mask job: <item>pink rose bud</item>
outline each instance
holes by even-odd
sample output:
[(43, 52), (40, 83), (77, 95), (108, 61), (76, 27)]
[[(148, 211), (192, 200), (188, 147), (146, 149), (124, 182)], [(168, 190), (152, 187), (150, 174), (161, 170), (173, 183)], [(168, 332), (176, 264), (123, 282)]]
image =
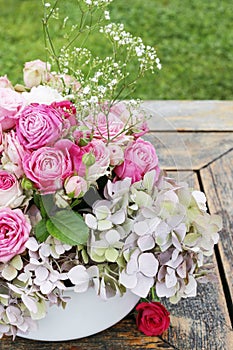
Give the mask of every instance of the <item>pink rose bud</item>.
[(51, 67), (49, 63), (46, 63), (40, 60), (33, 60), (35, 61), (26, 62), (24, 68), (23, 72), (24, 74), (24, 82), (26, 86), (26, 87), (31, 88), (35, 86), (37, 86), (46, 82), (49, 80), (50, 74), (49, 74)]
[(71, 177), (65, 181), (64, 188), (65, 186), (65, 190), (68, 196), (72, 198), (77, 198), (81, 196), (86, 193), (88, 188), (87, 183), (82, 177), (78, 176), (73, 176)]
[(0, 170), (0, 207), (8, 207), (15, 208), (19, 206), (22, 202), (24, 198), (22, 194), (22, 190), (17, 179), (14, 174), (12, 174), (9, 172), (4, 170)]

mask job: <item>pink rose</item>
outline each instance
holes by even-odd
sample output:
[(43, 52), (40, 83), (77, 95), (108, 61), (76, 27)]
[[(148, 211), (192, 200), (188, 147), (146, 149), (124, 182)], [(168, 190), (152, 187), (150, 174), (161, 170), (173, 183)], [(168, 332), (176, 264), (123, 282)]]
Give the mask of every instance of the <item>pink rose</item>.
[(3, 88), (9, 88), (13, 90), (14, 90), (14, 89), (11, 82), (9, 81), (6, 75), (5, 76), (1, 76), (0, 79), (0, 87)]
[[(77, 173), (79, 176), (84, 177), (88, 181), (93, 182), (97, 180), (101, 176), (105, 175), (109, 166), (110, 160), (110, 154), (109, 150), (104, 142), (100, 140), (94, 140), (84, 147), (80, 147), (67, 139), (64, 139), (56, 142), (55, 146), (62, 150), (68, 152), (71, 160), (72, 164), (73, 171)], [(83, 161), (83, 157), (86, 156), (86, 160), (89, 154), (92, 156), (88, 157), (94, 159), (94, 165), (88, 164), (87, 167)]]
[(33, 60), (35, 61), (26, 62), (24, 68), (23, 72), (24, 74), (24, 82), (26, 86), (26, 87), (31, 88), (35, 86), (37, 86), (46, 82), (49, 80), (50, 76), (49, 72), (50, 72), (51, 67), (49, 63), (46, 63), (40, 60)]
[(142, 332), (148, 336), (156, 336), (160, 335), (166, 330), (167, 330), (170, 324), (169, 312), (167, 310), (160, 302), (142, 302), (136, 306), (136, 311), (139, 311), (138, 312), (136, 320), (138, 329)]
[(73, 77), (69, 75), (64, 74), (60, 75), (52, 75), (49, 81), (50, 86), (51, 86), (61, 92), (63, 92), (64, 88), (64, 84), (66, 89), (66, 90), (70, 90), (72, 92), (78, 92), (81, 88), (81, 84)]
[(145, 174), (151, 170), (156, 170), (155, 182), (158, 178), (160, 170), (158, 166), (158, 158), (154, 147), (151, 143), (140, 138), (139, 138), (127, 146), (124, 153), (124, 157), (125, 159), (123, 163), (115, 167), (114, 171), (118, 178), (121, 179), (128, 177), (132, 178), (132, 182), (135, 182), (141, 180)]
[(118, 144), (114, 143), (110, 144), (108, 144), (108, 148), (110, 152), (110, 165), (114, 166), (118, 165), (123, 162), (124, 158), (124, 152), (122, 148)]
[(71, 102), (67, 100), (63, 101), (57, 102), (54, 102), (50, 105), (55, 109), (60, 112), (60, 113), (64, 119), (69, 121), (70, 126), (74, 126), (77, 125), (76, 116), (76, 110), (75, 105)]
[(140, 129), (132, 135), (136, 138), (138, 138), (142, 136), (148, 132), (149, 132), (149, 128), (146, 122), (144, 121), (139, 127), (138, 129)]
[(44, 194), (54, 193), (57, 190), (63, 188), (63, 183), (66, 178), (72, 174), (72, 163), (68, 151), (64, 151), (56, 147), (42, 147), (28, 155), (27, 154), (23, 160), (23, 166), (25, 174), (34, 184), (36, 188), (37, 188)]
[(22, 194), (22, 190), (16, 177), (12, 174), (4, 170), (0, 170), (0, 207), (8, 207), (15, 208), (19, 206), (22, 202), (24, 198)]
[(25, 249), (25, 244), (29, 237), (31, 226), (26, 217), (20, 209), (1, 208), (0, 211), (0, 262), (6, 263), (10, 260), (16, 255), (23, 253)]
[(74, 172), (78, 173), (78, 175), (82, 176), (86, 175), (85, 174), (85, 167), (82, 171), (81, 175), (80, 174), (80, 168), (82, 164), (82, 157), (85, 152), (84, 149), (75, 144), (71, 141), (67, 139), (63, 139), (56, 142), (55, 146), (64, 152), (68, 152), (70, 158), (72, 163), (72, 168)]
[(52, 145), (62, 134), (63, 122), (60, 112), (59, 112), (51, 106), (46, 105), (42, 104), (32, 104), (24, 108), (24, 109), (21, 113), (16, 125), (16, 129), (18, 138), (20, 142), (26, 149), (30, 150), (34, 150), (44, 146)]
[(15, 131), (11, 130), (11, 131), (3, 135), (4, 137), (4, 150), (2, 159), (2, 163), (4, 166), (4, 168), (13, 173), (19, 178), (20, 177), (24, 174), (22, 164), (22, 160), (25, 155), (25, 150), (20, 143), (16, 134)]
[(87, 181), (93, 182), (97, 180), (99, 177), (104, 176), (107, 172), (107, 168), (109, 167), (110, 161), (110, 152), (106, 145), (103, 141), (99, 140), (93, 140), (93, 141), (89, 143), (86, 147), (83, 147), (87, 153), (91, 153), (94, 155), (95, 159), (95, 163), (89, 167), (88, 167), (87, 171), (87, 175), (86, 177)]
[(19, 116), (19, 113), (22, 108), (24, 104), (24, 101), (21, 95), (15, 91), (10, 88), (4, 88), (0, 87), (0, 121), (2, 128), (3, 131), (14, 127), (15, 123)]
[(94, 138), (100, 139), (106, 142), (110, 140), (113, 142), (123, 142), (128, 141), (133, 138), (126, 134), (125, 129), (124, 131), (126, 122), (121, 119), (122, 115), (124, 116), (124, 113), (128, 113), (124, 104), (123, 103), (115, 105), (105, 112), (100, 112), (97, 116), (93, 117), (89, 116), (86, 123), (85, 120), (85, 125), (89, 126), (91, 130), (94, 124), (94, 135), (93, 133)]
[(65, 181), (64, 187), (67, 194), (68, 195), (72, 198), (78, 198), (79, 196), (83, 196), (86, 192), (88, 188), (87, 183), (82, 177), (78, 176), (72, 176)]

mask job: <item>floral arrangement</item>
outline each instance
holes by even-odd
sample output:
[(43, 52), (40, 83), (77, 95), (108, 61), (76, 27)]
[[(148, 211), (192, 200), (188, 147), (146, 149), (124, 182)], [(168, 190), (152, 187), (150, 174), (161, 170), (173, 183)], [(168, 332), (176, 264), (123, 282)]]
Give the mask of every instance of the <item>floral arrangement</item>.
[[(44, 16), (43, 20), (46, 49), (56, 70), (51, 72), (51, 65), (40, 60), (26, 62), (24, 69), (24, 85), (13, 85), (6, 76), (0, 77), (0, 336), (27, 332), (34, 328), (37, 320), (45, 317), (48, 304), (64, 305), (67, 301), (65, 291), (71, 285), (76, 293), (84, 293), (92, 287), (100, 297), (105, 299), (124, 294), (127, 289), (144, 299), (137, 307), (137, 324), (139, 329), (149, 335), (159, 335), (169, 327), (169, 313), (157, 299), (165, 297), (176, 304), (180, 299), (195, 296), (197, 291), (197, 282), (207, 282), (211, 275), (203, 257), (212, 255), (221, 225), (220, 217), (207, 213), (205, 193), (190, 189), (186, 183), (178, 183), (164, 175), (159, 167), (157, 154), (153, 145), (141, 137), (149, 130), (146, 123), (147, 115), (142, 110), (138, 101), (123, 101), (137, 81), (147, 71), (153, 72), (162, 67), (155, 50), (127, 32), (121, 24), (102, 23), (111, 20), (106, 7), (111, 0), (79, 0), (80, 24), (68, 27), (68, 43), (56, 53), (51, 40), (49, 21), (59, 19), (58, 0), (54, 4), (44, 3)], [(73, 42), (84, 34), (89, 36), (96, 27), (112, 46), (112, 55), (105, 58), (96, 57), (89, 50), (82, 46), (71, 48)], [(129, 72), (128, 64), (135, 61), (135, 72)], [(64, 25), (69, 26), (69, 19), (63, 18)]]

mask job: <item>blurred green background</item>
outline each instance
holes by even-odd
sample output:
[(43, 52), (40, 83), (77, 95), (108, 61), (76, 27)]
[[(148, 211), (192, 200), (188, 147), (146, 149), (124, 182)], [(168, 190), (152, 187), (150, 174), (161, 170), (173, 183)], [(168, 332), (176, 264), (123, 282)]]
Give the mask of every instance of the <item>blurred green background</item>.
[[(163, 65), (163, 69), (154, 76), (149, 74), (140, 81), (133, 97), (138, 97), (144, 99), (233, 99), (233, 2), (228, 0), (115, 0), (110, 6), (111, 20), (124, 23), (127, 30), (138, 36), (142, 37), (145, 43), (155, 47)], [(6, 74), (15, 83), (22, 83), (22, 70), (24, 62), (39, 58), (45, 60), (43, 36), (41, 20), (42, 16), (41, 0), (0, 0), (0, 75)], [(67, 8), (68, 14), (75, 19), (75, 1), (69, 0), (62, 0)], [(98, 50), (104, 51), (104, 47), (98, 47)], [(59, 32), (56, 32), (57, 40), (59, 40)], [(93, 51), (97, 43), (93, 41)]]

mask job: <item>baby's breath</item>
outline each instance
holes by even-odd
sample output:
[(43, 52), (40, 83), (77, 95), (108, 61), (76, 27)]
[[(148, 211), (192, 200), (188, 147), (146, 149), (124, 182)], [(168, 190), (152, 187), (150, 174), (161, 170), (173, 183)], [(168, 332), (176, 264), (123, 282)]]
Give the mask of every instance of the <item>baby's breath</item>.
[[(47, 49), (51, 57), (50, 61), (52, 61), (59, 74), (73, 76), (82, 86), (78, 93), (72, 92), (76, 102), (80, 105), (93, 105), (93, 102), (102, 103), (108, 100), (112, 104), (117, 100), (127, 98), (134, 89), (137, 82), (147, 71), (154, 73), (157, 69), (161, 69), (161, 64), (155, 49), (151, 46), (144, 44), (140, 37), (135, 37), (130, 33), (126, 31), (122, 23), (109, 23), (110, 19), (110, 12), (105, 8), (113, 0), (77, 0), (79, 12), (76, 23), (70, 23), (71, 19), (65, 16), (63, 20), (63, 26), (66, 30), (64, 36), (66, 43), (59, 49), (55, 48), (49, 30), (49, 22), (52, 17), (58, 18), (58, 12), (63, 13), (57, 9), (58, 3), (62, 4), (61, 0), (56, 0), (53, 5), (48, 6), (44, 4), (45, 10), (44, 27)], [(87, 40), (94, 33), (99, 32), (100, 40), (106, 40), (106, 47), (109, 47), (109, 54), (105, 57), (100, 57), (86, 47)], [(135, 67), (132, 73), (132, 66), (132, 65)]]

